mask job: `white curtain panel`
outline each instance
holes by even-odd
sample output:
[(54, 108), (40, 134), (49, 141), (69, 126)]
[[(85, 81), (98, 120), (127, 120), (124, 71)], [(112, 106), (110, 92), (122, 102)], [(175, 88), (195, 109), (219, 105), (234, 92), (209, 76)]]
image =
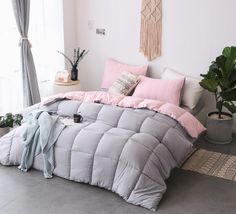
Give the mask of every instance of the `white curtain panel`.
[[(29, 39), (32, 44), (31, 50), (33, 54), (39, 83), (42, 88), (44, 81), (53, 80), (55, 73), (60, 70), (64, 70), (64, 58), (56, 52), (57, 50), (64, 51), (63, 10), (63, 0), (31, 0), (30, 8)], [(12, 6), (12, 2), (8, 0), (1, 0), (0, 15), (0, 62), (0, 115), (9, 112), (15, 112), (23, 108), (23, 100), (22, 89), (23, 91), (21, 69), (19, 40), (20, 36), (16, 23)], [(48, 88), (43, 88), (46, 92)]]
[(21, 81), (21, 77), (19, 73), (15, 73), (14, 75), (9, 75), (6, 77), (0, 77), (0, 115), (2, 115), (6, 113), (11, 112), (15, 113), (20, 111), (22, 108), (23, 104), (22, 99), (23, 101), (23, 97), (21, 87), (22, 89)]
[(22, 95), (22, 84), (21, 86), (22, 80), (20, 70), (19, 34), (16, 25), (14, 15), (12, 8), (11, 1), (7, 0), (1, 0), (0, 15), (0, 49), (0, 115), (9, 112), (15, 112), (23, 108)]

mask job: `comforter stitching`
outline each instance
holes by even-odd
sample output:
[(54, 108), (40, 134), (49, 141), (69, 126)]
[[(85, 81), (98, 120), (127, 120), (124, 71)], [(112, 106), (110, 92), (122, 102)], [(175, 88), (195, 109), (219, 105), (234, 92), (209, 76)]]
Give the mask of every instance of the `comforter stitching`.
[(126, 139), (126, 142), (125, 142), (123, 147), (121, 151), (118, 159), (117, 160), (116, 169), (115, 167), (114, 175), (112, 181), (112, 190), (113, 188), (114, 182), (116, 175), (118, 166), (121, 160), (121, 158), (120, 160), (122, 153), (123, 155), (123, 151), (126, 146), (128, 143), (129, 139), (133, 139), (131, 138), (137, 133), (135, 133), (133, 134)]
[(162, 145), (164, 145), (171, 155), (173, 159), (176, 163), (177, 165), (178, 163), (178, 162), (175, 158), (173, 154), (168, 147), (168, 146), (163, 143), (163, 141), (165, 138), (170, 129), (175, 129), (173, 127), (169, 129), (168, 130), (164, 136), (161, 142)]
[(101, 141), (104, 136), (106, 132), (112, 129), (112, 126), (111, 128), (104, 132), (101, 137), (97, 144), (95, 151), (94, 151), (92, 164), (90, 177), (90, 181), (92, 184), (93, 176), (94, 166), (94, 162), (97, 150)]
[[(113, 161), (113, 160), (116, 161), (127, 164), (128, 167), (129, 165), (129, 167), (134, 169), (141, 173), (147, 177), (155, 183), (160, 184), (160, 183), (153, 179), (145, 173), (143, 172), (138, 168), (134, 166), (129, 164), (129, 163), (124, 161), (120, 159), (119, 160), (115, 158), (108, 157), (96, 154), (95, 156), (98, 157), (109, 159)], [(79, 153), (86, 153), (84, 154), (94, 155), (92, 154), (87, 152), (76, 150), (71, 150)], [(91, 183), (90, 181), (89, 183)]]
[[(130, 192), (130, 193), (127, 198), (128, 200), (131, 195), (137, 184), (140, 179), (141, 175), (144, 174), (143, 171), (145, 169), (146, 165), (150, 158), (152, 153), (150, 153), (149, 156), (145, 162), (145, 164), (139, 175), (137, 180), (136, 181), (134, 186)], [(159, 140), (160, 144), (157, 144), (153, 150), (155, 151), (158, 146), (162, 144), (163, 146), (162, 141), (166, 135), (169, 130), (168, 128), (167, 131), (166, 131), (164, 136), (160, 142)], [(165, 144), (164, 146), (166, 147)]]
[[(160, 164), (162, 169), (164, 169), (163, 165), (162, 164), (161, 159), (159, 157), (155, 152), (155, 151), (157, 148), (156, 146), (153, 150), (153, 151), (143, 144), (142, 144), (137, 141), (133, 139), (133, 141), (134, 141), (138, 144), (143, 146), (144, 147), (157, 158)], [(158, 142), (158, 145), (163, 145), (165, 148), (166, 146), (161, 143), (158, 139), (154, 137)], [(160, 174), (162, 174), (163, 178), (164, 176), (160, 170)]]
[[(128, 200), (129, 198), (137, 185), (139, 180), (140, 180), (141, 176), (142, 175), (147, 163), (148, 162), (150, 158), (152, 153), (150, 153), (146, 161), (145, 162), (144, 166), (142, 170), (140, 170), (139, 177), (138, 175), (135, 183), (134, 181), (134, 186), (131, 190), (128, 196), (127, 195)], [(155, 150), (160, 144), (157, 144), (154, 149)]]
[[(74, 145), (76, 138), (81, 131), (85, 128), (91, 124), (89, 122), (88, 125), (85, 126), (80, 129), (75, 136), (73, 142), (71, 146), (70, 151), (72, 151), (72, 149)], [(69, 166), (69, 178), (71, 178), (71, 174), (72, 168), (71, 169), (72, 165), (72, 153), (73, 152), (69, 152), (70, 157), (68, 158), (70, 159)]]

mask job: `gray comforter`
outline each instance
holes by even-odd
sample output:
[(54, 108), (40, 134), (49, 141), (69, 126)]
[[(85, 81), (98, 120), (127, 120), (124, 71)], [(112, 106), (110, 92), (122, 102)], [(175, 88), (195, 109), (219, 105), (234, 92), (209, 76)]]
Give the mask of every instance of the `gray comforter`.
[[(51, 111), (63, 116), (70, 116), (80, 111), (84, 118), (83, 123), (68, 126), (64, 129), (58, 139), (54, 149), (55, 159), (55, 168), (53, 174), (74, 181), (86, 183), (104, 188), (112, 191), (123, 197), (127, 202), (154, 210), (156, 209), (166, 189), (165, 179), (168, 178), (172, 169), (181, 165), (185, 159), (192, 151), (192, 143), (190, 138), (182, 127), (172, 118), (150, 110), (123, 108), (95, 103), (82, 103), (78, 101), (61, 101), (44, 108), (44, 110)], [(19, 165), (21, 158), (23, 148), (21, 134), (25, 127), (23, 125), (0, 139), (0, 163), (4, 165)], [(35, 158), (33, 166), (36, 169), (43, 170), (43, 157), (40, 155)]]

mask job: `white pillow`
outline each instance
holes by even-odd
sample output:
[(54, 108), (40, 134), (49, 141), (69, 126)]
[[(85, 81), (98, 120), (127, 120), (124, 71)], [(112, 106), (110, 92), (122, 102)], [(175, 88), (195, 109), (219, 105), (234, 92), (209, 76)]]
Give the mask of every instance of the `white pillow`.
[(183, 105), (191, 109), (194, 109), (198, 103), (203, 93), (203, 89), (199, 84), (200, 79), (188, 76), (185, 75), (175, 71), (174, 70), (169, 68), (165, 68), (163, 73), (162, 74), (161, 79), (174, 79), (181, 78), (185, 77), (185, 83), (183, 89), (182, 105)]

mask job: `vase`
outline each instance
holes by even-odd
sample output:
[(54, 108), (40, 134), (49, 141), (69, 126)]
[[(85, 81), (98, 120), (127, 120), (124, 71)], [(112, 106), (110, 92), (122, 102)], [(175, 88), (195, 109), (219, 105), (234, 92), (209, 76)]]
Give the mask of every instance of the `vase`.
[(72, 67), (71, 74), (71, 80), (73, 81), (77, 81), (78, 79), (78, 71), (77, 67)]

